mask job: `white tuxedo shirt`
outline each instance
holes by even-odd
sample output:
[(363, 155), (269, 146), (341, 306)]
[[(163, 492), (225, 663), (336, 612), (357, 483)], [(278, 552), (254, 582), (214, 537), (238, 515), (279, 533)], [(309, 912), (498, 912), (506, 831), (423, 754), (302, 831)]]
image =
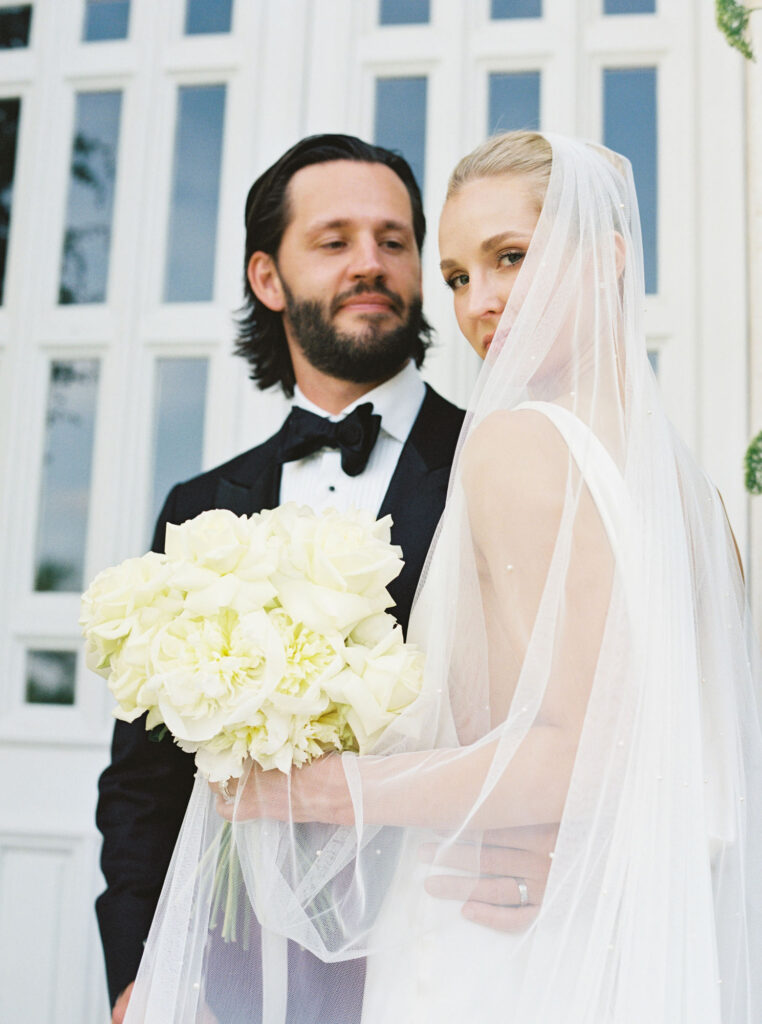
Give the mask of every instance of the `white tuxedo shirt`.
[(310, 506), (317, 511), (332, 507), (344, 512), (352, 506), (367, 509), (377, 514), (387, 490), (403, 447), (418, 414), (425, 395), (425, 385), (413, 363), (409, 361), (397, 375), (365, 394), (336, 415), (329, 415), (304, 396), (297, 384), (293, 404), (334, 421), (340, 421), (357, 406), (371, 401), (374, 413), (382, 416), (379, 434), (365, 470), (355, 477), (348, 476), (341, 470), (341, 453), (336, 449), (324, 448), (300, 460), (284, 463), (282, 471), (280, 494), (281, 503), (292, 501)]

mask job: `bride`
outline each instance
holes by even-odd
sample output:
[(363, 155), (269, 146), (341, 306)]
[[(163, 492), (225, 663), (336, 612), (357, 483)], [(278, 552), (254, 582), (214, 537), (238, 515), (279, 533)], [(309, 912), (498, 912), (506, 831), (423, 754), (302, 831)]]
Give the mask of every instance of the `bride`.
[[(443, 518), (424, 572), (409, 633), (427, 652), (425, 692), (387, 733), (374, 756), (330, 755), (286, 776), (251, 768), (229, 804), (198, 781), (133, 996), (129, 1020), (313, 1022), (308, 992), (287, 1004), (289, 938), (328, 962), (368, 956), (363, 1024), (483, 1024), (756, 1024), (761, 1018), (762, 739), (755, 692), (759, 674), (739, 563), (720, 499), (666, 419), (645, 351), (643, 262), (635, 192), (628, 161), (600, 146), (522, 131), (492, 138), (460, 162), (451, 177), (440, 226), (441, 267), (462, 333), (485, 361), (467, 415)], [(525, 933), (501, 936), (465, 919), (459, 903), (432, 899), (441, 870), (489, 874), (490, 836), (509, 826), (541, 835), (560, 822), (542, 907)], [(209, 928), (209, 893), (198, 880), (197, 862), (224, 818), (231, 820), (243, 879), (233, 897), (248, 918), (246, 943), (223, 945)], [(527, 903), (527, 880), (515, 878), (515, 905)], [(343, 1021), (338, 1001), (326, 1024)]]

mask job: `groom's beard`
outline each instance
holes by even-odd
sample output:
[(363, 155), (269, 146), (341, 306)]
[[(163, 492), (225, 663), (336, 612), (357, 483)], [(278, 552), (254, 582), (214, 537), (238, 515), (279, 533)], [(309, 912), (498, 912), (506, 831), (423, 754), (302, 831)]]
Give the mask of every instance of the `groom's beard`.
[[(379, 322), (369, 318), (365, 326), (353, 334), (339, 331), (332, 324), (322, 303), (312, 300), (299, 300), (281, 279), (286, 303), (285, 315), (296, 340), (310, 364), (316, 369), (332, 377), (356, 383), (370, 383), (383, 381), (396, 374), (408, 359), (415, 359), (419, 349), (419, 336), (425, 324), (420, 295), (410, 301), (404, 321), (396, 327), (384, 328)], [(404, 303), (400, 296), (381, 285), (360, 285), (349, 293), (343, 293), (340, 301), (345, 301), (349, 294), (380, 293), (389, 298), (397, 310), (404, 310)]]

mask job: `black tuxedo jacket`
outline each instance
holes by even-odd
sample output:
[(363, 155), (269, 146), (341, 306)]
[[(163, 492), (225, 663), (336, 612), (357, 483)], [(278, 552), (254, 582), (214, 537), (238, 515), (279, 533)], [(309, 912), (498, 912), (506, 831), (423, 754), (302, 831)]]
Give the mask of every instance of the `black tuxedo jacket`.
[[(112, 1004), (125, 986), (135, 978), (142, 951), (193, 784), (194, 759), (166, 738), (161, 742), (150, 741), (142, 718), (133, 723), (115, 723), (111, 763), (100, 778), (97, 823), (103, 835), (101, 866), (108, 886), (96, 903)], [(392, 542), (401, 546), (405, 563), (403, 570), (389, 588), (396, 605), (393, 611), (406, 629), (414, 594), (432, 536), (443, 509), (452, 460), (464, 413), (427, 387), (424, 401), (401, 455), (378, 515), (393, 515)], [(281, 467), (274, 457), (279, 448), (280, 431), (264, 443), (222, 465), (173, 488), (161, 512), (154, 537), (154, 550), (163, 551), (166, 523), (180, 523), (210, 508), (227, 508), (238, 514), (249, 514), (278, 505)]]

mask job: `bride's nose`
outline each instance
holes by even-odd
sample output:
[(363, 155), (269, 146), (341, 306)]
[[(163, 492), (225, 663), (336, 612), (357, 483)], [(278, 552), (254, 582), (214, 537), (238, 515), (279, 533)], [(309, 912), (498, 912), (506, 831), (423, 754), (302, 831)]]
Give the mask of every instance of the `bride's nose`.
[(500, 316), (505, 304), (505, 298), (501, 296), (493, 279), (489, 276), (479, 276), (470, 278), (468, 290), (468, 313), (472, 318), (477, 319), (493, 316)]

